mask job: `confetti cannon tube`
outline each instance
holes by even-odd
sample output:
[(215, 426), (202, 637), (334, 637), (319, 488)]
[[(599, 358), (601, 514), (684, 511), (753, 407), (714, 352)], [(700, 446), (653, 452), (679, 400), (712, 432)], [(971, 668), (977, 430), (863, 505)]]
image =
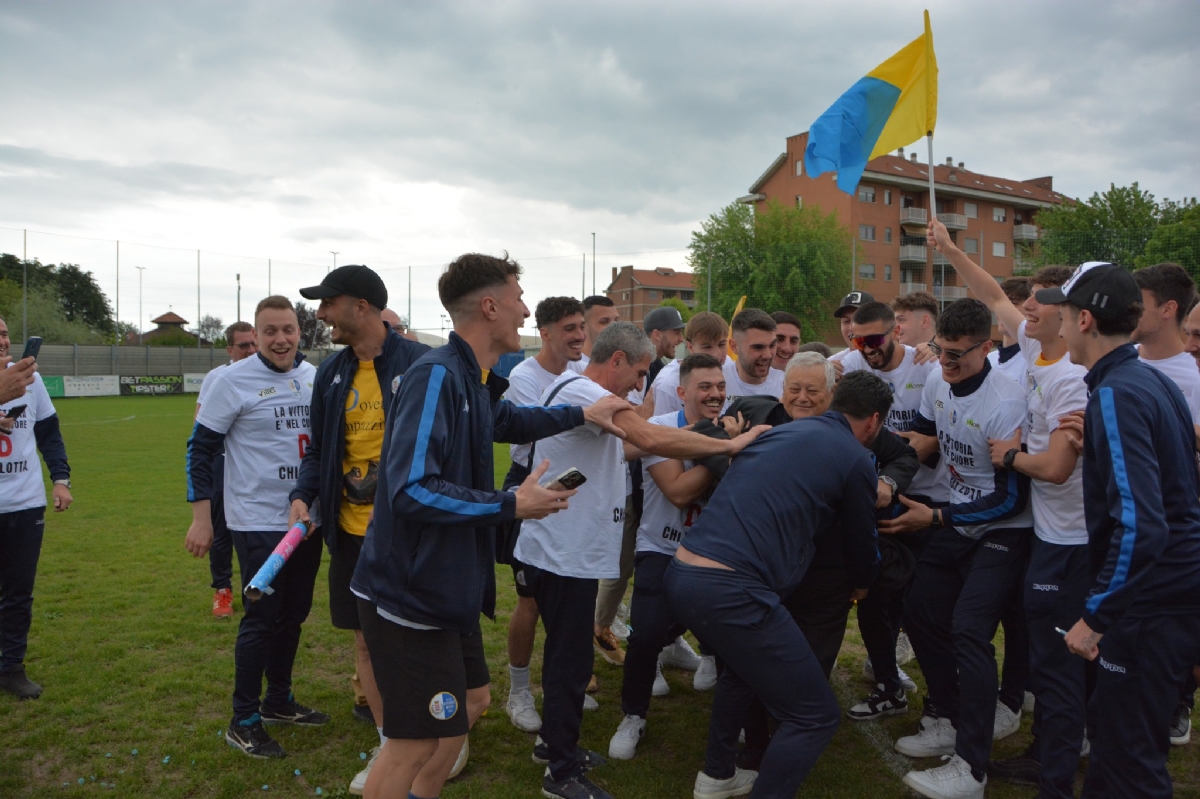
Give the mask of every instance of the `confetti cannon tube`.
[(271, 584), (306, 534), (308, 529), (303, 522), (297, 522), (287, 533), (249, 583), (245, 586), (244, 594), (248, 600), (253, 601), (260, 599), (264, 593), (269, 594), (274, 593)]

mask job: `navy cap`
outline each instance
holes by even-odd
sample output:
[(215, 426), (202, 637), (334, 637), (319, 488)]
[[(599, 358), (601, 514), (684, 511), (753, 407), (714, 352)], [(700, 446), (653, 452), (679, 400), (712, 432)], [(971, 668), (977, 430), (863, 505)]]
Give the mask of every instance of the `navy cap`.
[(678, 309), (668, 306), (663, 306), (654, 309), (647, 313), (644, 319), (644, 332), (648, 334), (656, 330), (674, 330), (683, 329), (686, 325)]
[(867, 292), (859, 291), (852, 291), (842, 299), (837, 310), (832, 314), (836, 318), (840, 318), (845, 310), (856, 310), (861, 306), (875, 301), (873, 296)]
[(387, 289), (379, 275), (365, 265), (345, 265), (332, 270), (325, 277), (318, 286), (300, 289), (300, 295), (307, 299), (318, 300), (343, 295), (365, 300), (373, 306), (381, 309), (386, 308), (388, 299)]

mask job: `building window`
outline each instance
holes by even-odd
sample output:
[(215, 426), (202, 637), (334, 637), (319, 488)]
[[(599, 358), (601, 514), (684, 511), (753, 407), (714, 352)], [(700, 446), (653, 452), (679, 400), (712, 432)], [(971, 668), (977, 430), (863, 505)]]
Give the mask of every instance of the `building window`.
[(680, 291), (680, 298), (686, 302), (690, 302), (694, 300), (694, 291)]
[(628, 301), (629, 299), (629, 292), (623, 292), (622, 295), (622, 300), (624, 301)]
[(876, 241), (875, 226), (871, 225), (859, 225), (860, 239), (864, 241)]
[(978, 253), (978, 239), (972, 238), (966, 238), (964, 241), (964, 252), (970, 254), (974, 254)]
[(676, 292), (673, 290), (663, 290), (662, 295), (663, 299), (668, 299), (676, 297)]
[(872, 203), (876, 202), (876, 192), (874, 188), (869, 186), (859, 187), (858, 193), (858, 197), (860, 201)]
[(795, 176), (803, 176), (803, 159), (798, 159), (795, 163)]
[(885, 265), (884, 270), (884, 281), (892, 281), (892, 265)]
[(1006, 244), (1002, 241), (997, 241), (992, 243), (992, 256), (997, 257), (1006, 257)]
[(978, 207), (977, 203), (969, 202), (964, 202), (964, 215), (969, 218), (978, 218)]
[(647, 299), (654, 300), (658, 299), (658, 292), (654, 290), (647, 290)]
[(884, 195), (884, 201), (885, 205), (892, 205), (892, 190), (885, 190)]
[(874, 280), (876, 275), (875, 265), (871, 264), (861, 264), (858, 268), (858, 275), (860, 279), (867, 280)]
[(796, 195), (795, 202), (796, 200), (796, 208), (803, 208), (802, 202), (803, 202), (801, 195)]
[(1006, 209), (1002, 207), (993, 207), (993, 222), (1004, 223), (1006, 220)]
[(892, 228), (886, 227), (884, 231), (884, 239), (885, 243), (892, 243)]

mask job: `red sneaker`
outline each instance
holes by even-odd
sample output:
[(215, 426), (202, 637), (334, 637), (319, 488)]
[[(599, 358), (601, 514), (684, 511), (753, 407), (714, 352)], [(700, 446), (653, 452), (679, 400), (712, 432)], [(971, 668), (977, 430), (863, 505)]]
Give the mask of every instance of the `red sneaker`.
[(228, 618), (232, 616), (234, 611), (232, 605), (233, 599), (231, 589), (223, 588), (215, 592), (213, 600), (213, 616), (217, 618)]

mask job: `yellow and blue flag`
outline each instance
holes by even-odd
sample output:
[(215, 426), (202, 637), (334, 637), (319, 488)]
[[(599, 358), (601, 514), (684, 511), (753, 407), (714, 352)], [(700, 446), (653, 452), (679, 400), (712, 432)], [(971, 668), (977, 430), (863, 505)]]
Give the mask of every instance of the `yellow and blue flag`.
[(810, 127), (804, 160), (805, 171), (811, 178), (832, 170), (837, 173), (837, 186), (844, 192), (853, 195), (867, 162), (871, 159), (912, 143), (934, 130), (937, 113), (937, 67), (928, 12), (925, 11), (925, 33), (869, 73), (846, 92)]

